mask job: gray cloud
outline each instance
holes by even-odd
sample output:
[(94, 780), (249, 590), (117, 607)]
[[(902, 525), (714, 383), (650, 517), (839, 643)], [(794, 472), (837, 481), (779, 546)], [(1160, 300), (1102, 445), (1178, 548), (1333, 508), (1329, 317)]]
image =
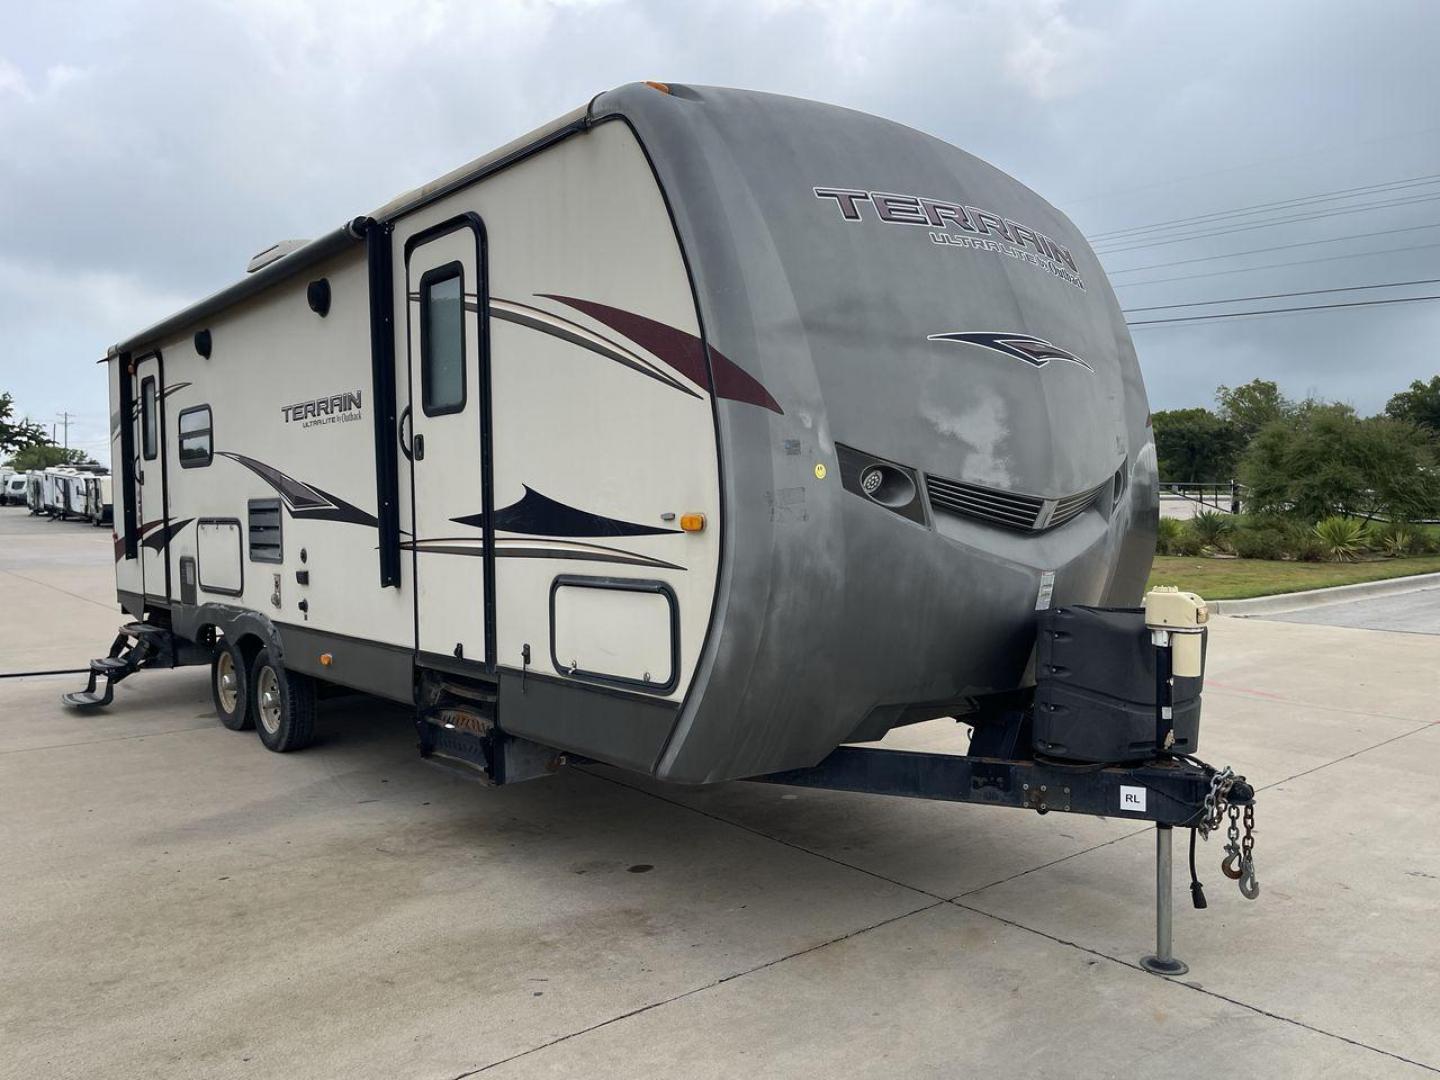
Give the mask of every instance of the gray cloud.
[[(280, 237), (315, 235), (622, 82), (650, 78), (744, 86), (827, 100), (897, 119), (971, 150), (1035, 187), (1090, 233), (1440, 171), (1433, 46), (1440, 28), (1440, 7), (1418, 0), (1360, 6), (1337, 0), (1192, 5), (1011, 0), (891, 3), (793, 0), (448, 4), (425, 0), (148, 4), (133, 2), (33, 6), (4, 16), (0, 55), (0, 321), (5, 336), (0, 381), (36, 419), (66, 408), (81, 415), (71, 440), (103, 450), (107, 406), (95, 359), (117, 338), (239, 276), (249, 256)], [(1433, 375), (1440, 305), (1419, 305), (1137, 330), (1136, 339), (1156, 408), (1208, 402), (1215, 385), (1271, 376), (1294, 396), (1314, 392), (1372, 410), (1411, 379)], [(1148, 279), (1440, 241), (1435, 229), (1115, 277), (1127, 306), (1440, 275), (1440, 248), (1147, 285)], [(1439, 201), (1106, 256), (1112, 270), (1259, 247), (1440, 222)]]

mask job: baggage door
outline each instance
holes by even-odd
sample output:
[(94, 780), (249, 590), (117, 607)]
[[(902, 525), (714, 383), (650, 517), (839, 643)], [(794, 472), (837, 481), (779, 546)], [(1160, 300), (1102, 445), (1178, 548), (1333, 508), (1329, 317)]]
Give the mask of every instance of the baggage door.
[(409, 387), (408, 404), (402, 390), (399, 436), (411, 470), (414, 587), (418, 653), (494, 666), (493, 554), (490, 547), (489, 416), (488, 334), (484, 314), (488, 303), (483, 226), (476, 215), (465, 215), (410, 238), (405, 249), (406, 296), (405, 349), (396, 355), (408, 359), (408, 376), (397, 374), (397, 387)]
[(134, 445), (136, 453), (134, 491), (139, 539), (138, 554), (142, 579), (142, 591), (146, 598), (168, 603), (168, 522), (166, 500), (164, 398), (162, 363), (157, 353), (135, 361), (133, 378), (135, 386)]

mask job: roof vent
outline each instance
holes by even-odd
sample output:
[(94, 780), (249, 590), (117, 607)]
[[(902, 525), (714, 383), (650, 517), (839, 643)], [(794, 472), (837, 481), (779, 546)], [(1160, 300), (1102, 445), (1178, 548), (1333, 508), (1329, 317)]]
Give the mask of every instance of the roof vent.
[(252, 273), (279, 260), (309, 243), (308, 239), (299, 238), (281, 241), (269, 247), (252, 257), (246, 267), (246, 273)]

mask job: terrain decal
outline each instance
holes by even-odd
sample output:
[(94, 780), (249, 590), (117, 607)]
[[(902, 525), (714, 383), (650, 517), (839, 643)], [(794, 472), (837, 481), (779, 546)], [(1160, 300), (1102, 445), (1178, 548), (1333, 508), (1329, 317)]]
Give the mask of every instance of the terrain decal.
[(1061, 361), (1074, 364), (1093, 374), (1094, 369), (1090, 364), (1077, 356), (1043, 339), (1020, 333), (970, 332), (972, 333), (953, 332), (929, 335), (928, 341), (953, 341), (971, 344), (1017, 359), (1036, 368), (1042, 368), (1052, 361)]
[[(495, 541), (495, 557), (572, 560), (634, 565), (652, 568), (685, 571), (684, 567), (662, 560), (617, 548), (559, 540), (535, 540), (515, 538), (500, 538)], [(451, 538), (447, 537), (418, 541), (402, 542), (401, 548), (421, 552), (479, 557), (485, 554), (484, 538)]]
[[(632, 340), (691, 381), (722, 398), (753, 404), (783, 415), (783, 410), (760, 382), (715, 348), (708, 349), (709, 366), (705, 343), (694, 335), (641, 315), (592, 301), (552, 294), (537, 294), (576, 309)], [(714, 383), (712, 387), (709, 371), (713, 367)]]
[(232, 452), (216, 451), (215, 456), (227, 457), (240, 463), (262, 478), (278, 493), (293, 517), (298, 519), (331, 520), (373, 527), (379, 526), (377, 519), (361, 509), (317, 487), (301, 482), (258, 460)]
[[(679, 534), (680, 530), (628, 522), (603, 516), (558, 502), (524, 485), (525, 494), (517, 501), (494, 512), (493, 527), (496, 531), (520, 533), (537, 536), (573, 537), (614, 537)], [(485, 525), (483, 513), (450, 519), (456, 523), (483, 529)]]
[[(867, 218), (878, 223), (929, 229), (928, 237), (933, 244), (996, 253), (1031, 265), (1083, 291), (1086, 287), (1071, 251), (1046, 235), (1006, 217), (977, 207), (922, 196), (840, 187), (813, 187), (813, 195), (820, 200), (833, 200), (845, 223), (854, 224)], [(862, 214), (861, 203), (871, 205), (871, 214)]]

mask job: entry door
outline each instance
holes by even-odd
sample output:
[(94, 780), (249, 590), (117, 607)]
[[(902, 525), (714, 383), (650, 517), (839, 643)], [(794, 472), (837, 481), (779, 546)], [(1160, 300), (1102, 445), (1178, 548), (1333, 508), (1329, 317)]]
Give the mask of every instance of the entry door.
[(168, 553), (164, 542), (169, 535), (165, 501), (164, 392), (160, 357), (152, 355), (135, 363), (135, 400), (137, 405), (134, 417), (136, 458), (134, 495), (137, 527), (140, 533), (138, 553), (145, 597), (168, 601), (167, 563)]
[(483, 232), (477, 217), (467, 216), (420, 234), (407, 245), (406, 274), (408, 350), (408, 367), (409, 403), (401, 412), (400, 439), (412, 472), (412, 510), (417, 647), (420, 653), (482, 663), (494, 669), (493, 558), (489, 542), (488, 423), (488, 339), (483, 315), (487, 300)]

